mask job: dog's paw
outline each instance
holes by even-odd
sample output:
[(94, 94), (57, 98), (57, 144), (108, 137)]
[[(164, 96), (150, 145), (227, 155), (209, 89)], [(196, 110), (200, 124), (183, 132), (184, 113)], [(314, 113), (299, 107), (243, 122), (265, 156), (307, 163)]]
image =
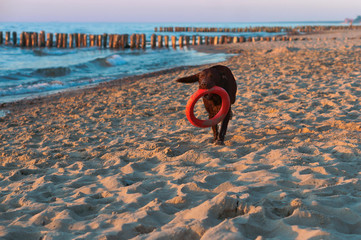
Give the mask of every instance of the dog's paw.
[(208, 140), (210, 144), (211, 143), (214, 143), (214, 145), (217, 141), (217, 139), (213, 138), (212, 138)]
[(216, 145), (225, 145), (223, 140), (218, 140), (213, 143)]

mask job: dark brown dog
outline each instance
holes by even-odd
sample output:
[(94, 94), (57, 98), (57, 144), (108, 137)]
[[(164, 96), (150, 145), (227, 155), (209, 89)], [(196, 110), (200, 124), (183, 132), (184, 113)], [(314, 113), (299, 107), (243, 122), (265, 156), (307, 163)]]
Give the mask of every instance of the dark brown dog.
[[(215, 86), (219, 86), (226, 90), (230, 98), (231, 104), (235, 103), (237, 89), (237, 85), (234, 77), (231, 71), (227, 66), (217, 65), (206, 69), (194, 75), (186, 77), (181, 78), (176, 80), (177, 82), (188, 83), (199, 82), (199, 89), (209, 89)], [(208, 113), (210, 119), (214, 117), (217, 114), (221, 107), (222, 102), (220, 96), (213, 94), (208, 94), (203, 97), (204, 106)], [(220, 145), (224, 145), (224, 139), (226, 134), (228, 123), (232, 116), (231, 106), (226, 116), (223, 120), (221, 126), (220, 132), (218, 134), (218, 125), (212, 126), (213, 134), (214, 135), (213, 142)]]

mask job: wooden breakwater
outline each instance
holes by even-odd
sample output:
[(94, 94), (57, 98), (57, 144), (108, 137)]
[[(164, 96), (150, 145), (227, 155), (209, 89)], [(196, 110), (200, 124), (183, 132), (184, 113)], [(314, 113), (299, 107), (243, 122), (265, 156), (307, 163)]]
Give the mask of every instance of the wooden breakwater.
[[(217, 32), (218, 36), (196, 35), (189, 35), (172, 36), (151, 34), (150, 38), (150, 42), (147, 42), (145, 34), (103, 34), (65, 33), (46, 33), (43, 31), (39, 32), (22, 32), (19, 34), (16, 32), (4, 32), (0, 31), (0, 45), (16, 46), (26, 48), (46, 47), (51, 48), (74, 48), (93, 47), (115, 49), (124, 49), (128, 48), (135, 49), (144, 49), (148, 46), (154, 48), (182, 47), (192, 45), (213, 45), (231, 43), (251, 42), (262, 41), (285, 41), (306, 40), (308, 36), (298, 35), (301, 32), (309, 33), (330, 30), (361, 29), (360, 25), (355, 26), (300, 26), (292, 28), (280, 27), (231, 28), (208, 28), (174, 27), (163, 27), (155, 28), (155, 32)], [(280, 35), (261, 37), (255, 37), (235, 36), (234, 32), (246, 32), (248, 31), (258, 31), (282, 33), (284, 35)], [(233, 36), (226, 35), (227, 32), (232, 32)], [(220, 36), (219, 33), (225, 33)]]
[(57, 33), (33, 32), (23, 32), (19, 34), (16, 32), (5, 32), (5, 36), (0, 30), (0, 44), (25, 48), (76, 48), (93, 47), (115, 49), (124, 49), (128, 48), (133, 49), (145, 49), (147, 45), (152, 48), (166, 48), (170, 47), (174, 48), (195, 45), (212, 45), (232, 43), (252, 42), (261, 41), (288, 41), (305, 40), (308, 38), (301, 36), (290, 36), (284, 35), (260, 37), (228, 36), (230, 35), (207, 36), (196, 35), (172, 36), (151, 34), (149, 43), (146, 40), (146, 34), (107, 34), (105, 33), (100, 35), (77, 33)]
[(284, 27), (276, 26), (272, 27), (262, 26), (252, 27), (234, 28), (200, 27), (188, 27), (174, 26), (176, 27), (170, 26), (165, 26), (155, 27), (154, 30), (156, 32), (206, 32), (214, 32), (223, 33), (230, 32), (234, 33), (251, 32), (266, 32), (270, 33), (285, 32), (297, 32), (308, 33), (324, 31), (329, 30), (333, 30), (356, 29), (361, 29), (360, 25), (343, 25), (339, 26), (306, 26)]
[(122, 48), (145, 48), (146, 44), (146, 39), (145, 34), (133, 34), (129, 36), (128, 34), (105, 34), (97, 35), (93, 34), (73, 33), (70, 34), (66, 33), (46, 33), (43, 31), (39, 32), (21, 32), (18, 36), (17, 32), (5, 32), (5, 34), (0, 30), (0, 45), (5, 44), (3, 45), (31, 48), (39, 47), (58, 48), (70, 48), (93, 47), (117, 49)]

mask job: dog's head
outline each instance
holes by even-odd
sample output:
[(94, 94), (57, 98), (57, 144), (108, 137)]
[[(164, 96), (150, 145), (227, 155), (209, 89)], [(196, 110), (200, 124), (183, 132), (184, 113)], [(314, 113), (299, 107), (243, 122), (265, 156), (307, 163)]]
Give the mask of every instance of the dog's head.
[[(220, 75), (215, 69), (209, 68), (208, 68), (194, 75), (193, 75), (186, 77), (181, 78), (176, 80), (177, 82), (186, 83), (193, 83), (198, 81), (199, 85), (199, 89), (209, 89), (215, 86), (221, 86), (222, 88), (222, 80)], [(209, 99), (213, 98), (214, 97), (218, 98), (220, 96), (213, 96), (213, 94), (208, 94), (204, 96), (204, 98)]]
[(204, 70), (197, 74), (186, 77), (181, 78), (176, 80), (177, 82), (186, 83), (193, 83), (198, 81), (199, 85), (199, 89), (209, 89), (215, 86), (219, 86), (220, 83), (221, 85), (221, 77), (219, 73), (214, 69), (210, 68)]

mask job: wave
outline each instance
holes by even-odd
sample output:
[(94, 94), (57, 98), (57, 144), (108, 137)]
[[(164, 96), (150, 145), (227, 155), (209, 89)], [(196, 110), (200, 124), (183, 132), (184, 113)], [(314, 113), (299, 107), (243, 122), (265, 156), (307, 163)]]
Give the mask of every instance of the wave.
[(39, 75), (46, 77), (59, 77), (64, 76), (70, 74), (71, 70), (71, 68), (69, 67), (53, 67), (49, 68), (44, 68), (35, 70), (33, 73)]
[(123, 59), (120, 55), (114, 54), (113, 55), (91, 59), (86, 62), (67, 66), (58, 66), (42, 68), (26, 68), (14, 70), (11, 70), (0, 72), (0, 82), (33, 78), (34, 77), (39, 79), (39, 77), (48, 78), (55, 78), (67, 76), (72, 77), (73, 74), (75, 77), (79, 77), (79, 74), (82, 75), (82, 73), (86, 74), (90, 72), (97, 72), (102, 69), (119, 66), (127, 64), (127, 61)]
[(33, 49), (32, 51), (35, 56), (61, 56), (63, 55), (74, 54), (78, 52), (75, 50), (63, 49), (59, 50), (49, 49)]
[(115, 54), (113, 55), (101, 58), (98, 58), (90, 62), (93, 63), (101, 65), (99, 66), (110, 67), (115, 66), (119, 66), (127, 64), (127, 60), (126, 62), (120, 55)]
[(37, 93), (46, 91), (59, 90), (68, 87), (66, 84), (60, 81), (43, 82), (39, 81), (34, 83), (28, 84), (23, 84), (11, 87), (9, 87), (5, 89), (0, 89), (0, 96), (7, 96), (25, 94), (33, 93)]

